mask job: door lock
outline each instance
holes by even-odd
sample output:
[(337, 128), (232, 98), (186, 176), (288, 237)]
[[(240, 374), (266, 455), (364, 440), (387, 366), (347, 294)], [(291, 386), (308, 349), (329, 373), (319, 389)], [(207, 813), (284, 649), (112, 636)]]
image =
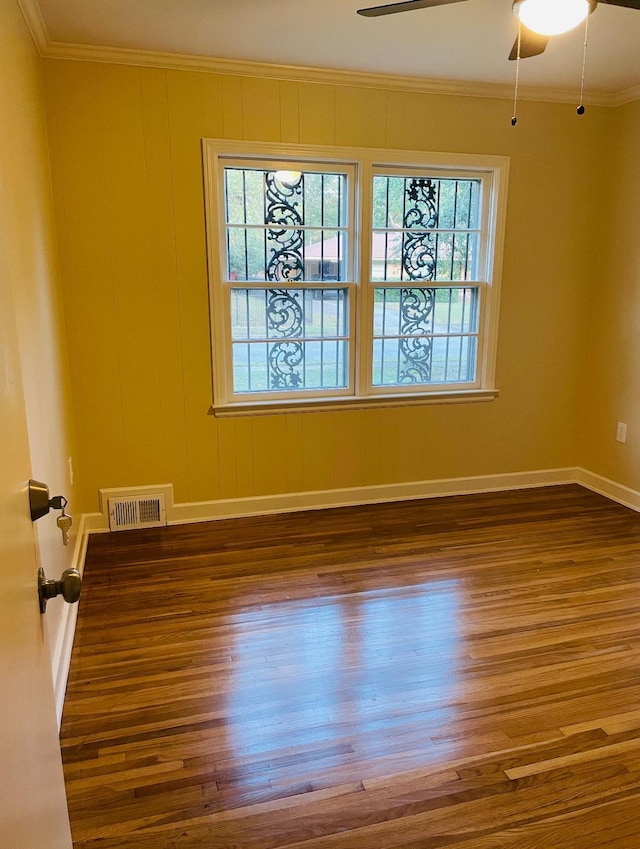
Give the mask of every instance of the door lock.
[(74, 603), (78, 601), (81, 594), (82, 582), (82, 578), (79, 571), (75, 568), (69, 568), (63, 572), (60, 580), (56, 581), (47, 578), (45, 574), (44, 569), (40, 567), (38, 573), (38, 590), (40, 611), (43, 615), (46, 611), (47, 601), (61, 594), (67, 603)]
[(45, 515), (52, 509), (61, 511), (61, 515), (57, 518), (56, 522), (62, 533), (62, 539), (65, 546), (69, 545), (69, 533), (72, 522), (72, 518), (66, 514), (67, 498), (61, 495), (50, 497), (48, 486), (42, 482), (30, 480), (28, 486), (31, 520), (35, 521)]

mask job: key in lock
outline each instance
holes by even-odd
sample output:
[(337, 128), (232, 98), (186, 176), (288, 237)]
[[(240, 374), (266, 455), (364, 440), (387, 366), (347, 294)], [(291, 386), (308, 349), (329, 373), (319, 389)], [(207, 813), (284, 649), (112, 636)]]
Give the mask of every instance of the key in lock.
[(69, 543), (69, 536), (70, 528), (72, 524), (72, 518), (63, 512), (57, 519), (56, 522), (62, 533), (63, 543), (66, 547)]

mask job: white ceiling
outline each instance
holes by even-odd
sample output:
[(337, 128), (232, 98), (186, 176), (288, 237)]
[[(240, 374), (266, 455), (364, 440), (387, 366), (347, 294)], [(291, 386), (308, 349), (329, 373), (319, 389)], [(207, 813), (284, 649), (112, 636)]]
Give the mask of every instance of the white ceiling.
[[(474, 0), (383, 17), (365, 18), (355, 14), (358, 7), (376, 4), (376, 0), (134, 0), (37, 0), (50, 44), (49, 55), (55, 55), (55, 47), (72, 44), (178, 54), (221, 59), (253, 61), (284, 65), (414, 76), (429, 79), (512, 85), (515, 78), (515, 63), (506, 59), (518, 31), (510, 0)], [(628, 91), (640, 85), (640, 11), (601, 4), (590, 17), (586, 91), (596, 95), (640, 94)], [(553, 39), (544, 54), (521, 62), (521, 86), (579, 91), (584, 37), (584, 27)]]

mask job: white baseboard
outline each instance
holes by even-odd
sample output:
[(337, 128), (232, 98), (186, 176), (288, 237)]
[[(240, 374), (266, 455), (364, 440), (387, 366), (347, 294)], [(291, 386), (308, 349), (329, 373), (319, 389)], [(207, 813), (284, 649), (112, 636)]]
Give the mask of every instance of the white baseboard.
[(640, 492), (582, 468), (576, 468), (576, 482), (585, 487), (614, 501), (632, 509), (637, 512), (640, 512)]
[[(162, 491), (165, 495), (167, 521), (169, 525), (297, 511), (448, 496), (576, 483), (576, 467), (490, 475), (347, 488), (195, 502), (175, 503), (171, 484), (104, 491), (124, 496), (142, 491)], [(108, 514), (104, 506), (101, 512), (84, 515), (86, 530), (91, 533), (109, 530)], [(106, 497), (102, 501), (106, 505)]]
[[(162, 489), (166, 496), (167, 521), (171, 525), (316, 509), (490, 492), (532, 488), (577, 483), (610, 499), (640, 512), (640, 493), (589, 471), (578, 467), (554, 469), (361, 487), (186, 503), (173, 503), (173, 485), (163, 484)], [(77, 605), (66, 605), (53, 655), (53, 669), (57, 710), (59, 723), (61, 718), (77, 615)], [(102, 513), (84, 514), (80, 521), (74, 554), (73, 565), (83, 572), (89, 534), (110, 531), (106, 506)], [(134, 488), (137, 489), (158, 490), (158, 486)], [(116, 492), (125, 494), (131, 490), (122, 489)]]
[(169, 519), (169, 525), (226, 518), (247, 517), (266, 514), (399, 501), (564, 484), (575, 481), (575, 468), (560, 469), (414, 482), (285, 494), (213, 501), (174, 504)]

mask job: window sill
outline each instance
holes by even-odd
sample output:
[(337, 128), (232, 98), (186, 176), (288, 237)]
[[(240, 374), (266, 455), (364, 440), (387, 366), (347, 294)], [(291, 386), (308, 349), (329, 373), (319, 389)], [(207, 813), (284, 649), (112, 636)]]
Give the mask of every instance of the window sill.
[(219, 418), (238, 416), (254, 416), (275, 414), (383, 408), (482, 402), (495, 400), (499, 395), (499, 390), (475, 389), (435, 392), (427, 394), (402, 394), (361, 397), (337, 397), (329, 399), (312, 399), (267, 401), (213, 405), (209, 410), (209, 414)]

